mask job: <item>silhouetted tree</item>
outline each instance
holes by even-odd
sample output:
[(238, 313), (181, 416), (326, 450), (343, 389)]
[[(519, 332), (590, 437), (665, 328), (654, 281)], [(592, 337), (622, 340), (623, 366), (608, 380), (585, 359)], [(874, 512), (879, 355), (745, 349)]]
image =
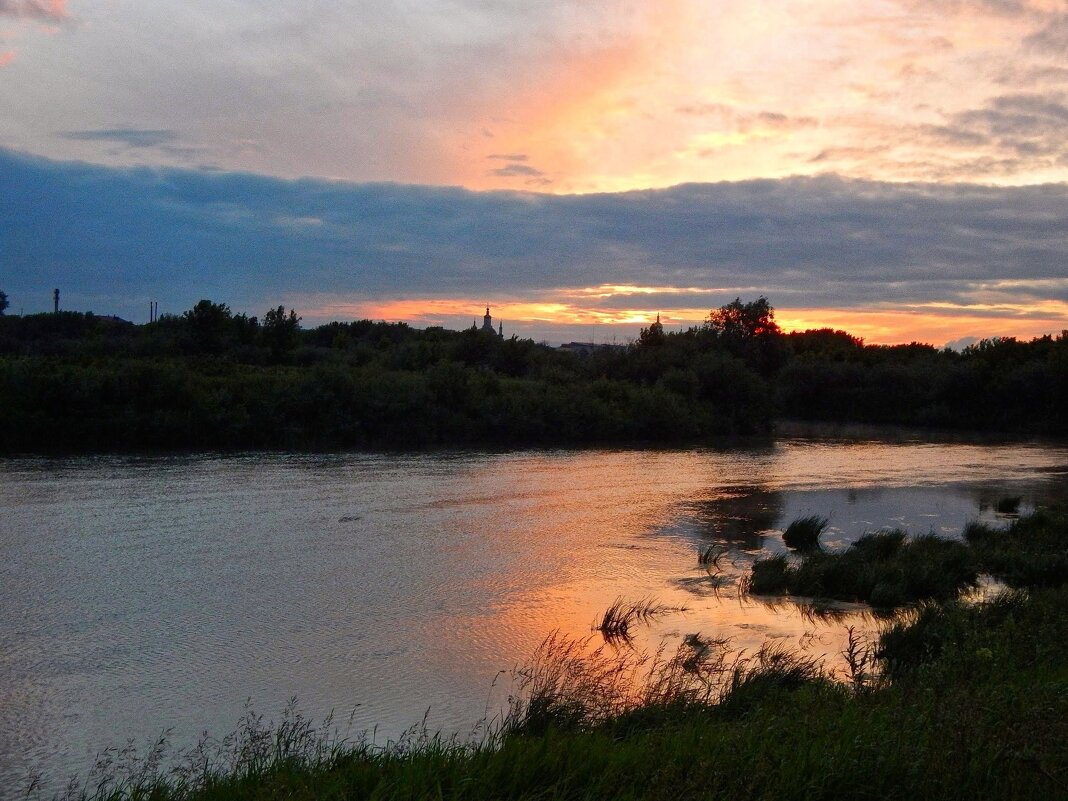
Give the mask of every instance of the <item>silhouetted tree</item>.
[(755, 301), (743, 304), (739, 298), (717, 310), (712, 311), (709, 316), (708, 325), (720, 337), (729, 340), (747, 341), (755, 338), (780, 335), (781, 331), (774, 319), (774, 311), (766, 297), (762, 296)]
[(755, 300), (744, 304), (738, 297), (732, 302), (710, 313), (707, 326), (719, 343), (729, 352), (742, 358), (765, 375), (769, 375), (781, 367), (786, 357), (786, 349), (781, 330), (774, 319), (774, 310), (764, 295)]
[(0, 290), (0, 315), (1, 317), (9, 306), (9, 302), (6, 293)]
[(292, 309), (287, 313), (283, 304), (278, 307), (268, 310), (264, 316), (262, 327), (262, 335), (265, 342), (271, 350), (273, 356), (277, 358), (284, 352), (293, 349), (297, 344), (301, 318)]
[(222, 349), (224, 339), (233, 316), (229, 307), (223, 303), (215, 303), (206, 299), (202, 299), (190, 310), (185, 312), (182, 317), (187, 326), (195, 347), (198, 351), (211, 352), (216, 352)]
[(794, 332), (786, 336), (794, 355), (844, 360), (855, 358), (862, 352), (864, 344), (862, 339), (851, 335), (845, 331), (826, 328), (810, 329), (803, 332)]

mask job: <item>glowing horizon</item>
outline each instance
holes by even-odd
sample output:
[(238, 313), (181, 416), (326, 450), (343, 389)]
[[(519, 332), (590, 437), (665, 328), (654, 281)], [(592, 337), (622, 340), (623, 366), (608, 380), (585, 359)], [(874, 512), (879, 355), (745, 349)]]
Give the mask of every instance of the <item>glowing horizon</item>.
[[(594, 333), (614, 330), (625, 341), (636, 338), (641, 328), (649, 326), (658, 316), (667, 330), (681, 330), (706, 322), (712, 308), (599, 308), (582, 305), (581, 297), (597, 296), (598, 287), (559, 291), (559, 295), (572, 302), (506, 300), (486, 303), (484, 299), (443, 298), (349, 301), (303, 298), (302, 315), (317, 323), (342, 319), (368, 319), (407, 323), (419, 327), (440, 326), (457, 329), (468, 327), (464, 323), (468, 318), (481, 327), (483, 310), (488, 304), (495, 326), (504, 323), (507, 334), (515, 332), (527, 335), (529, 331), (584, 330)], [(942, 347), (997, 337), (1026, 340), (1047, 335), (1059, 335), (1068, 329), (1068, 302), (1048, 302), (1035, 309), (1020, 306), (981, 304), (960, 307), (949, 304), (919, 304), (907, 309), (775, 308), (776, 321), (785, 333), (817, 329), (843, 330), (871, 345), (891, 345), (918, 342)]]

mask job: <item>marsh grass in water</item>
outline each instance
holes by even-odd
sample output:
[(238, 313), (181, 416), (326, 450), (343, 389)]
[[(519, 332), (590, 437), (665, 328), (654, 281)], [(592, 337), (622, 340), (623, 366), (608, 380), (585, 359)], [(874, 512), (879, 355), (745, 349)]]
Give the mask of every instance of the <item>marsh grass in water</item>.
[(789, 524), (783, 534), (783, 542), (790, 548), (801, 551), (807, 551), (819, 549), (819, 538), (829, 523), (829, 518), (813, 515), (797, 518)]
[(713, 570), (721, 570), (721, 566), (723, 559), (727, 556), (728, 552), (725, 548), (714, 544), (701, 549), (698, 554), (698, 564), (704, 567), (711, 572)]
[(1047, 510), (1014, 520), (1007, 528), (1001, 529), (974, 523), (965, 528), (964, 536), (984, 571), (1013, 587), (1042, 586), (1056, 586), (1068, 580), (1068, 538), (1066, 534), (1068, 515)]
[(1016, 514), (1019, 510), (1022, 499), (1020, 496), (1004, 497), (998, 500), (995, 505), (995, 511), (1002, 514)]
[(621, 596), (607, 609), (593, 629), (601, 632), (606, 640), (629, 640), (631, 636), (631, 626), (639, 622), (646, 622), (655, 617), (671, 613), (686, 611), (686, 607), (677, 607), (660, 604), (654, 599), (642, 599), (635, 602), (626, 602)]
[(1043, 511), (1014, 520), (1006, 529), (973, 523), (964, 528), (964, 543), (931, 535), (909, 538), (903, 531), (885, 531), (866, 535), (842, 552), (807, 551), (794, 560), (781, 555), (755, 561), (745, 583), (747, 591), (757, 594), (779, 594), (864, 602), (878, 608), (892, 608), (923, 600), (947, 601), (957, 598), (962, 590), (975, 587), (981, 574), (986, 574), (1013, 587), (1053, 587), (1068, 581), (1068, 516), (1061, 512)]
[(909, 539), (900, 530), (866, 535), (844, 551), (831, 554), (818, 551), (805, 552), (797, 562), (781, 556), (755, 561), (747, 583), (748, 591), (759, 594), (781, 594), (866, 602), (876, 607), (892, 607), (920, 599), (946, 600), (957, 596), (962, 589), (974, 585), (978, 578), (978, 567), (967, 545), (929, 535)]

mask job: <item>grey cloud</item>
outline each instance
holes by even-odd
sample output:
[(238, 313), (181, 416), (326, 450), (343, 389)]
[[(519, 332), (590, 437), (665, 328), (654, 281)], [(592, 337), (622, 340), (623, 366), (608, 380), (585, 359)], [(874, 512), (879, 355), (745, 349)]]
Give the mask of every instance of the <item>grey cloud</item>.
[(995, 77), (996, 82), (1003, 85), (1019, 86), (1023, 85), (1032, 86), (1036, 84), (1057, 84), (1068, 83), (1068, 68), (1050, 65), (1022, 66), (1014, 65), (1005, 69)]
[(315, 292), (345, 298), (453, 296), (551, 298), (553, 289), (608, 284), (718, 288), (723, 294), (627, 299), (627, 306), (676, 303), (710, 309), (737, 296), (765, 292), (780, 306), (868, 307), (886, 303), (963, 302), (1003, 280), (1015, 282), (998, 297), (1058, 297), (1068, 262), (1068, 185), (1020, 187), (884, 183), (825, 177), (687, 185), (626, 193), (558, 196), (520, 192), (476, 192), (455, 188), (279, 179), (247, 174), (171, 169), (122, 169), (50, 161), (0, 150), (0, 235), (5, 255), (4, 290), (28, 310), (46, 307), (52, 286), (61, 286), (74, 305), (79, 297), (110, 298), (95, 310), (137, 316), (148, 297), (160, 298), (165, 308), (186, 309), (203, 296), (255, 313), (288, 297)]
[(727, 115), (733, 112), (733, 108), (725, 104), (713, 103), (702, 103), (679, 106), (676, 111), (681, 114), (694, 116)]
[(146, 148), (172, 144), (178, 140), (178, 134), (172, 130), (124, 128), (81, 130), (60, 132), (60, 136), (69, 140), (111, 142), (118, 143), (131, 148)]
[(757, 114), (753, 117), (756, 121), (768, 127), (788, 129), (811, 127), (818, 124), (818, 120), (810, 116), (789, 116), (781, 113), (764, 111)]
[(995, 16), (1030, 16), (1036, 13), (1036, 9), (1026, 0), (900, 0), (900, 4), (911, 11), (968, 14), (987, 14)]
[(918, 130), (930, 137), (939, 141), (955, 145), (964, 145), (971, 146), (987, 144), (989, 140), (988, 135), (963, 128), (957, 128), (950, 125), (922, 125)]
[(1053, 17), (1032, 34), (1025, 38), (1024, 42), (1026, 46), (1037, 51), (1054, 55), (1064, 59), (1068, 59), (1068, 14), (1061, 14)]
[(24, 19), (33, 19), (57, 22), (67, 19), (66, 0), (0, 0), (0, 16), (6, 16)]
[(985, 147), (990, 151), (982, 158), (1004, 161), (1012, 170), (1020, 167), (1019, 160), (1028, 160), (1033, 164), (1035, 158), (1046, 158), (1054, 161), (1068, 152), (1068, 142), (1063, 135), (1068, 123), (1068, 97), (1059, 91), (1049, 93), (1009, 94), (993, 98), (982, 108), (967, 110), (949, 115), (943, 125), (918, 126), (915, 131), (918, 136), (938, 142), (975, 147)]
[(956, 351), (962, 351), (967, 347), (976, 344), (981, 341), (980, 337), (970, 336), (966, 336), (946, 343), (945, 347), (949, 348)]
[[(178, 161), (193, 163), (207, 155), (203, 148), (182, 144), (180, 137), (175, 131), (166, 129), (110, 128), (59, 132), (59, 136), (66, 139), (79, 141), (109, 143), (116, 146), (119, 152), (133, 152), (147, 150), (152, 150)], [(205, 168), (212, 168), (206, 164)]]

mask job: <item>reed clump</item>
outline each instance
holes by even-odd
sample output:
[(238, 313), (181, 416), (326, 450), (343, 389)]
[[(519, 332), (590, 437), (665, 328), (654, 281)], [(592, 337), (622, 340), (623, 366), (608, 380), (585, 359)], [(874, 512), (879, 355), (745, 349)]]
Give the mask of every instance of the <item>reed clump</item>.
[(900, 530), (869, 533), (842, 552), (807, 551), (794, 560), (781, 555), (755, 561), (744, 585), (750, 593), (765, 595), (788, 594), (818, 598), (866, 602), (878, 608), (892, 608), (919, 601), (946, 601), (956, 599), (962, 590), (976, 585), (980, 574), (987, 574), (1013, 587), (1056, 587), (1068, 582), (1068, 514), (1046, 510), (1016, 519), (1004, 529), (973, 522), (963, 530), (963, 543), (930, 535), (910, 538)]
[(819, 537), (829, 524), (829, 519), (818, 515), (811, 515), (796, 519), (789, 524), (783, 534), (783, 540), (787, 547), (801, 551), (809, 551), (819, 548)]
[(1019, 510), (1022, 499), (1020, 496), (1007, 496), (998, 500), (995, 505), (995, 511), (1002, 514), (1016, 514)]
[(704, 567), (710, 571), (715, 570), (720, 570), (722, 561), (727, 555), (727, 550), (721, 546), (713, 544), (701, 549), (698, 554), (698, 564)]

